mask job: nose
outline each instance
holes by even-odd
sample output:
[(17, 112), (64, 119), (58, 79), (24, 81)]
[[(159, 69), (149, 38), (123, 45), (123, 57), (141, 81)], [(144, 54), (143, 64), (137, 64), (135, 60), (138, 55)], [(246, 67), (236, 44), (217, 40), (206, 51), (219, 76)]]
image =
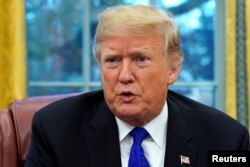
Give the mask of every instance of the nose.
[(122, 60), (122, 64), (119, 75), (119, 81), (124, 84), (132, 83), (134, 80), (134, 76), (132, 67), (132, 63), (128, 60), (124, 60), (123, 62)]

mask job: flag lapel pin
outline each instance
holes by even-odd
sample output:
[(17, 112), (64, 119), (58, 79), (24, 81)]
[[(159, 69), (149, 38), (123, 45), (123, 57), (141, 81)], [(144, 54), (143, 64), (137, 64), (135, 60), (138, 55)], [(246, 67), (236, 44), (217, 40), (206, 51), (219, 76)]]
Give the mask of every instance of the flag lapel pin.
[(181, 165), (190, 164), (190, 160), (189, 157), (182, 155), (180, 155)]

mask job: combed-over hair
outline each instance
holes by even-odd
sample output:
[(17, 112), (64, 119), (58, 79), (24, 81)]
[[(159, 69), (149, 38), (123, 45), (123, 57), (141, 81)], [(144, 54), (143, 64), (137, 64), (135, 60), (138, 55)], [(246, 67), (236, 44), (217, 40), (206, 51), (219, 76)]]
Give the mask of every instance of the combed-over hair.
[(96, 29), (95, 40), (95, 44), (93, 49), (96, 59), (99, 60), (100, 52), (98, 48), (98, 44), (105, 40), (107, 37), (127, 35), (141, 36), (145, 36), (151, 32), (155, 32), (160, 33), (165, 36), (165, 50), (167, 55), (170, 55), (170, 59), (176, 63), (180, 64), (182, 62), (183, 56), (180, 45), (179, 33), (177, 25), (171, 13), (167, 11), (150, 6), (136, 5), (126, 5), (124, 6), (118, 6), (111, 8), (107, 8), (99, 17), (99, 21)]

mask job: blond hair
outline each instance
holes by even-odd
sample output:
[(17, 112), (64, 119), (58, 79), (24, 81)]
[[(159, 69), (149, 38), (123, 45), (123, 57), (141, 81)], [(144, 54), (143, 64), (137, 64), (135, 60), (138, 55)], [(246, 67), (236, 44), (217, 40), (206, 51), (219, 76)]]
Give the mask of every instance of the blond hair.
[(165, 50), (168, 55), (172, 56), (170, 59), (174, 60), (174, 62), (180, 64), (183, 59), (183, 55), (181, 50), (180, 45), (179, 33), (177, 25), (172, 16), (170, 12), (159, 9), (155, 7), (150, 6), (136, 5), (125, 5), (123, 6), (118, 6), (111, 8), (107, 8), (99, 17), (99, 21), (96, 29), (95, 40), (95, 44), (93, 48), (94, 54), (97, 60), (99, 60), (100, 52), (97, 46), (108, 37), (126, 35), (142, 36), (146, 36), (150, 32), (158, 32), (165, 36)]

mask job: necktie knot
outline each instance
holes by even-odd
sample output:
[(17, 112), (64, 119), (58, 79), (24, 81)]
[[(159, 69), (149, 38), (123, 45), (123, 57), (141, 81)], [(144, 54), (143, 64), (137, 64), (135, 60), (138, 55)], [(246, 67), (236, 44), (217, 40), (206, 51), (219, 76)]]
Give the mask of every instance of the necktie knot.
[(133, 137), (134, 143), (137, 144), (141, 145), (142, 141), (149, 135), (148, 133), (144, 128), (140, 127), (135, 127), (129, 134)]

